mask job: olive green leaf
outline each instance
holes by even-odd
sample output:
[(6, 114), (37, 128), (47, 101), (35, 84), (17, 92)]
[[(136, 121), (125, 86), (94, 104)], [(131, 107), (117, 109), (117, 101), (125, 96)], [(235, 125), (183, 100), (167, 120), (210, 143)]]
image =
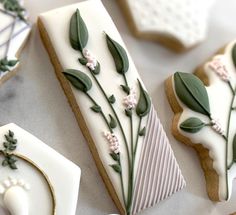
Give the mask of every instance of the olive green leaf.
[(118, 43), (112, 39), (106, 34), (106, 40), (108, 48), (114, 60), (117, 72), (121, 74), (123, 74), (127, 72), (129, 67), (129, 62), (128, 57), (124, 48)]
[(236, 44), (234, 44), (232, 51), (232, 58), (235, 68), (236, 66)]
[(130, 93), (130, 88), (129, 87), (124, 85), (120, 85), (123, 91), (128, 94)]
[(102, 109), (101, 108), (99, 105), (95, 105), (91, 107), (91, 111), (92, 110), (97, 113), (101, 112)]
[(84, 73), (78, 70), (70, 69), (68, 69), (63, 72), (65, 76), (75, 88), (84, 92), (86, 92), (90, 90), (92, 86), (92, 82), (90, 78)]
[(136, 108), (136, 112), (139, 117), (143, 117), (147, 115), (149, 113), (151, 105), (151, 101), (149, 96), (148, 94), (143, 88), (139, 80), (138, 80), (140, 92), (139, 100), (137, 105)]
[(95, 69), (96, 70), (91, 70), (92, 73), (96, 75), (100, 73), (100, 63), (98, 61), (96, 66)]
[(205, 126), (206, 126), (206, 124), (200, 120), (201, 119), (194, 117), (190, 117), (192, 118), (189, 118), (180, 124), (180, 128), (186, 132), (193, 133), (195, 133), (199, 131)]
[(0, 60), (0, 71), (3, 72), (10, 71), (10, 68), (15, 66), (19, 61), (17, 60), (8, 60), (7, 58), (3, 58), (5, 59)]
[(19, 61), (17, 60), (9, 60), (8, 62), (8, 66), (12, 67), (16, 65)]
[(117, 127), (117, 123), (115, 119), (114, 120), (114, 116), (113, 118), (109, 113), (110, 121), (109, 125), (112, 129)]
[(119, 154), (117, 154), (113, 152), (114, 153), (110, 153), (110, 156), (114, 159), (112, 160), (119, 161), (120, 157)]
[(132, 115), (132, 110), (128, 109), (125, 109), (125, 112), (126, 116), (131, 117)]
[(108, 98), (109, 102), (109, 103), (114, 104), (116, 101), (115, 97), (116, 96), (112, 95)]
[(120, 173), (121, 173), (121, 169), (120, 165), (116, 164), (112, 164), (114, 165), (110, 165), (113, 169), (115, 172)]
[(72, 47), (76, 50), (78, 50), (82, 52), (83, 49), (86, 45), (88, 41), (88, 31), (86, 26), (80, 14), (79, 10), (77, 9), (75, 13), (72, 16), (70, 22), (70, 42)]
[(139, 131), (138, 135), (139, 133), (139, 136), (145, 136), (146, 132), (146, 127), (144, 127)]
[(195, 111), (203, 114), (209, 116), (211, 115), (210, 112), (209, 100), (207, 92), (205, 87), (201, 80), (194, 75), (188, 73), (176, 72), (174, 75), (175, 90), (179, 98), (186, 106)]
[(236, 162), (236, 133), (233, 140), (233, 161)]
[(86, 58), (80, 58), (78, 59), (79, 61), (82, 65), (86, 65), (88, 62)]

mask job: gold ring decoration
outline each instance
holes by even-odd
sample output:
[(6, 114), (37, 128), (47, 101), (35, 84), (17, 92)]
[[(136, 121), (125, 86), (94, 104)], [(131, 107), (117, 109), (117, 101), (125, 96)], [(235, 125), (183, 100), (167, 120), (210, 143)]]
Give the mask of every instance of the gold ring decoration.
[[(48, 188), (50, 191), (51, 196), (52, 200), (52, 215), (56, 215), (56, 201), (55, 192), (53, 187), (50, 181), (48, 176), (46, 174), (38, 165), (28, 158), (23, 155), (16, 153), (10, 153), (7, 155), (12, 155), (30, 164), (33, 168), (37, 169), (37, 170), (44, 179), (47, 184)], [(2, 155), (5, 153), (1, 150), (0, 149), (0, 154)]]

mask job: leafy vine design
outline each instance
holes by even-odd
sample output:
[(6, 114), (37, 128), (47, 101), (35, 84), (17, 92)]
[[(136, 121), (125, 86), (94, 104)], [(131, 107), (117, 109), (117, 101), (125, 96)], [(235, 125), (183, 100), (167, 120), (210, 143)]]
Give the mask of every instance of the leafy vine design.
[(0, 3), (2, 3), (5, 10), (10, 12), (14, 14), (20, 19), (25, 21), (25, 8), (23, 8), (17, 0), (0, 0)]
[[(108, 95), (97, 77), (101, 71), (101, 66), (100, 64), (89, 50), (85, 48), (89, 37), (87, 28), (82, 18), (78, 9), (72, 16), (70, 23), (70, 43), (72, 48), (80, 52), (81, 56), (78, 60), (82, 65), (86, 66), (95, 83), (106, 100), (112, 114), (107, 114), (103, 112), (102, 108), (89, 93), (89, 91), (92, 87), (92, 81), (88, 75), (78, 70), (67, 69), (63, 72), (65, 76), (75, 88), (79, 90), (85, 94), (91, 102), (92, 104), (91, 110), (101, 115), (109, 131), (110, 132), (104, 132), (104, 135), (110, 145), (110, 155), (115, 162), (116, 163), (110, 165), (115, 172), (119, 174), (120, 178), (122, 194), (125, 207), (126, 213), (130, 214), (133, 196), (134, 171), (135, 157), (139, 137), (145, 135), (145, 127), (141, 129), (142, 118), (149, 114), (151, 102), (149, 96), (142, 86), (142, 85), (138, 79), (138, 84), (140, 91), (139, 99), (137, 102), (136, 93), (129, 85), (126, 75), (129, 69), (129, 61), (125, 50), (119, 43), (112, 39), (109, 35), (105, 34), (107, 46), (114, 60), (115, 66), (118, 73), (123, 76), (124, 84), (121, 84), (121, 89), (126, 95), (124, 98), (123, 103), (125, 107), (124, 113), (130, 120), (130, 129), (131, 139), (128, 141), (121, 122), (117, 113), (113, 105), (116, 101), (115, 95)], [(120, 144), (124, 144), (126, 151), (128, 166), (128, 191), (127, 195), (125, 194), (124, 183), (124, 178), (122, 172), (122, 166)], [(134, 142), (133, 114), (135, 108), (136, 110), (136, 114), (139, 119), (139, 124), (136, 139)], [(123, 141), (121, 142), (115, 134), (116, 127), (121, 132)]]
[[(236, 163), (236, 133), (233, 139), (232, 161), (228, 165), (229, 144), (229, 140), (231, 120), (232, 112), (235, 111), (234, 102), (235, 104), (236, 90), (236, 86), (233, 86), (229, 73), (224, 63), (221, 58), (214, 58), (209, 64), (209, 68), (218, 75), (219, 78), (226, 83), (230, 90), (232, 94), (231, 100), (229, 108), (227, 122), (227, 127), (225, 132), (218, 119), (213, 119), (211, 114), (209, 101), (208, 94), (204, 85), (201, 80), (194, 75), (186, 73), (176, 72), (174, 75), (175, 90), (178, 97), (187, 107), (196, 112), (203, 114), (209, 118), (209, 122), (204, 122), (200, 119), (196, 117), (190, 117), (180, 124), (180, 129), (186, 132), (191, 133), (196, 133), (206, 126), (211, 126), (212, 129), (224, 138), (226, 146), (226, 160), (225, 158), (227, 189), (227, 195), (226, 199), (230, 198), (229, 197), (228, 184), (228, 170), (230, 170), (233, 164)], [(236, 67), (236, 45), (233, 46), (232, 53), (232, 61)]]

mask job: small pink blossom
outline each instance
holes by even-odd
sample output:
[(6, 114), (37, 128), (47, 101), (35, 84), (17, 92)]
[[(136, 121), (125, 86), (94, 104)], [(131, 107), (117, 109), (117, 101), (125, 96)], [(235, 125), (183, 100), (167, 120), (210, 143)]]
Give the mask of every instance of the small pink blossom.
[(107, 140), (110, 146), (109, 147), (111, 152), (115, 152), (113, 153), (118, 154), (120, 151), (120, 146), (119, 141), (117, 137), (114, 133), (106, 132), (104, 132), (104, 136)]
[(128, 94), (125, 98), (124, 96), (123, 103), (125, 105), (126, 109), (134, 109), (136, 107), (137, 103), (137, 96), (135, 91), (132, 87), (130, 90), (129, 96)]
[(92, 70), (96, 70), (95, 69), (97, 65), (97, 61), (96, 59), (91, 52), (87, 49), (83, 49), (83, 56), (87, 59), (87, 63), (86, 66)]
[(223, 130), (221, 125), (218, 119), (212, 119), (211, 121), (212, 127), (216, 132), (222, 135), (224, 135), (224, 130)]
[(230, 76), (227, 69), (225, 65), (222, 61), (222, 59), (218, 58), (213, 59), (209, 64), (209, 66), (222, 80), (226, 81), (229, 81), (230, 77)]

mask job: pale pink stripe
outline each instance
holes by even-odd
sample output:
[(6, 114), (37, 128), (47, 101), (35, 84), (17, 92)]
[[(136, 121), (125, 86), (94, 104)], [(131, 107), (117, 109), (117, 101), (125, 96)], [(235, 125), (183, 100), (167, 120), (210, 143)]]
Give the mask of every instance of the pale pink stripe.
[(131, 210), (132, 214), (136, 214), (142, 210), (146, 208), (150, 207), (171, 195), (180, 190), (185, 186), (185, 182), (175, 158), (168, 140), (161, 124), (158, 118), (153, 106), (152, 105), (148, 118), (146, 128), (146, 134), (143, 141), (141, 155), (139, 160), (139, 164), (135, 180), (133, 200), (132, 208)]

